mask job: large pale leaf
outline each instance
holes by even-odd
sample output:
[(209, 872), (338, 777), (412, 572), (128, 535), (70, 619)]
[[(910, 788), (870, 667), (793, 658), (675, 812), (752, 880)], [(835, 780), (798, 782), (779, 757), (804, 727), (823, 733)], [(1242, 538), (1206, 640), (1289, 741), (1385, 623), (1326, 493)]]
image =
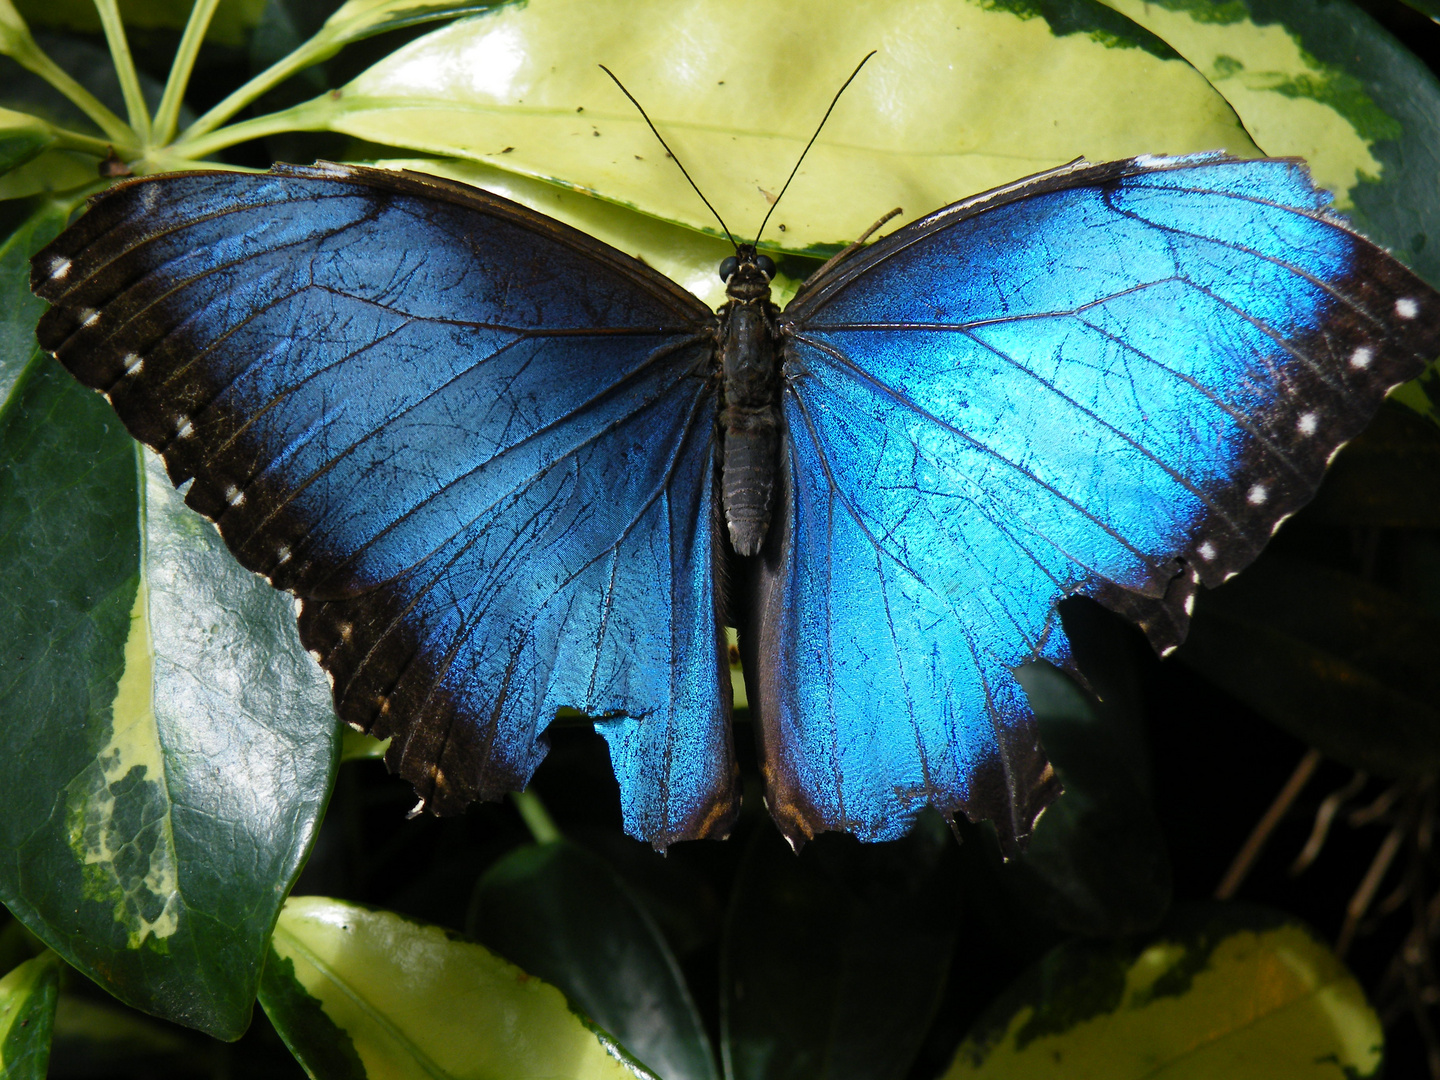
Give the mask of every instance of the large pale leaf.
[(314, 48), (324, 57), (332, 54), (344, 45), (366, 37), (412, 25), (500, 7), (515, 0), (348, 0), (328, 18), (314, 40)]
[(318, 897), (298, 897), (288, 901), (276, 927), (260, 993), (261, 1006), (309, 1073), (318, 1080), (373, 1078), (549, 1080), (655, 1079), (610, 1039), (574, 1012), (559, 991), (481, 947), (435, 926), (421, 925), (396, 915)]
[(1069, 1080), (1079, 1077), (1131, 1080), (1355, 1080), (1379, 1075), (1383, 1043), (1379, 1022), (1358, 984), (1332, 952), (1302, 926), (1277, 913), (1250, 908), (1207, 905), (1184, 913), (1156, 936), (1133, 945), (1101, 946), (1076, 942), (1058, 947), (999, 997), (958, 1050), (944, 1080)]
[(639, 99), (739, 237), (756, 231), (828, 103), (859, 59), (874, 48), (879, 52), (843, 97), (765, 236), (767, 244), (799, 251), (826, 249), (852, 238), (897, 204), (911, 219), (966, 195), (1082, 155), (1097, 159), (1213, 148), (1255, 152), (1230, 108), (1189, 65), (1147, 32), (1090, 0), (1017, 6), (958, 0), (915, 0), (883, 5), (852, 4), (821, 19), (807, 2), (744, 0), (723, 4), (661, 0), (533, 0), (443, 28), (399, 50), (340, 90), (297, 108), (291, 119), (301, 127), (323, 126), (375, 142), (470, 159), (583, 191), (715, 234), (719, 229), (631, 105), (596, 65), (609, 65)]
[(300, 647), (289, 602), (234, 562), (211, 527), (183, 505), (154, 456), (138, 450), (101, 397), (84, 389), (34, 344), (33, 325), (41, 305), (29, 295), (24, 255), (59, 227), (55, 215), (30, 224), (0, 255), (0, 295), (16, 318), (0, 341), (12, 353), (0, 359), (9, 390), (0, 419), (0, 552), (8, 571), (0, 605), (0, 842), (0, 901), (63, 957), (130, 1004), (223, 1037), (235, 1038), (245, 1029), (270, 926), (310, 843), (333, 773), (339, 738), (324, 678)]
[(52, 952), (48, 951), (40, 956), (22, 963), (0, 979), (0, 1076), (7, 1080), (42, 1080), (46, 1076), (59, 983), (60, 959)]
[(599, 858), (567, 840), (521, 847), (491, 867), (477, 886), (468, 930), (475, 938), (527, 971), (556, 986), (664, 1080), (717, 1080), (709, 1043), (675, 958), (657, 928), (614, 871)]
[(1355, 4), (1308, 0), (1105, 0), (1109, 5), (1150, 29), (1190, 60), (1232, 104), (1255, 141), (1268, 155), (1305, 157), (1317, 181), (1337, 194), (1337, 203), (1368, 235), (1396, 252), (1433, 283), (1440, 283), (1440, 148), (1440, 83), (1426, 65)]

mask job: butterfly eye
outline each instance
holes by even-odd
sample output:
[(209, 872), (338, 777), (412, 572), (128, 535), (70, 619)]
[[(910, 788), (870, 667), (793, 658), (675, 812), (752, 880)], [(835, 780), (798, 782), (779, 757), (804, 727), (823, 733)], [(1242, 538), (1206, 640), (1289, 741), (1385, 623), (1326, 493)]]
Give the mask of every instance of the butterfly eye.
[(724, 259), (720, 265), (719, 270), (719, 276), (722, 281), (727, 281), (735, 273), (738, 268), (738, 261), (736, 257), (731, 256)]
[(768, 280), (774, 277), (776, 270), (775, 262), (769, 257), (762, 254), (756, 257), (755, 264), (757, 268), (764, 276)]

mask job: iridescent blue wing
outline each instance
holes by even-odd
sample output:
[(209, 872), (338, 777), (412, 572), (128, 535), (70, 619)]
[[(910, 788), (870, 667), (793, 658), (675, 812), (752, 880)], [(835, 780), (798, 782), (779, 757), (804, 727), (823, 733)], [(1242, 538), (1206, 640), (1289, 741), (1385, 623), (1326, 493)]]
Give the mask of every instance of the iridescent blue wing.
[(1066, 595), (1088, 595), (1136, 620), (1163, 652), (1183, 639), (1197, 581), (1215, 586), (1251, 561), (1281, 521), (1311, 496), (1332, 453), (1366, 423), (1386, 392), (1440, 352), (1440, 296), (1332, 215), (1300, 163), (1207, 157), (1074, 165), (945, 209), (894, 234), (807, 284), (785, 313), (784, 417), (787, 426), (780, 513), (759, 574), (746, 652), (758, 662), (750, 700), (760, 715), (769, 807), (794, 841), (826, 828), (881, 840), (901, 835), (924, 804), (994, 820), (1007, 843), (1024, 837), (1057, 788), (1013, 669), (1034, 658), (1069, 664), (1055, 604)]
[(545, 753), (544, 729), (561, 705), (599, 716), (621, 787), (626, 829), (663, 847), (673, 840), (725, 831), (734, 803), (726, 649), (717, 609), (711, 463), (716, 404), (710, 379), (714, 316), (689, 294), (641, 264), (567, 227), (480, 191), (415, 176), (334, 166), (257, 175), (193, 174), (134, 181), (111, 190), (34, 262), (34, 288), (55, 305), (40, 324), (40, 341), (86, 384), (104, 391), (133, 435), (161, 452), (176, 484), (192, 479), (186, 501), (213, 520), (239, 561), (300, 598), (300, 636), (332, 676), (338, 713), (356, 727), (393, 740), (386, 759), (440, 813), (523, 786)]

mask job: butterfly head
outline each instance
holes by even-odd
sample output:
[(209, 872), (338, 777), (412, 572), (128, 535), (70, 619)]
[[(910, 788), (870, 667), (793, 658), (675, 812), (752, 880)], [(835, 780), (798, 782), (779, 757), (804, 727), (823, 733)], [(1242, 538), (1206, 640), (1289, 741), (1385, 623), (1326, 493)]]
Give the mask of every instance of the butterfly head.
[(757, 298), (768, 295), (770, 282), (776, 271), (775, 262), (766, 255), (758, 254), (753, 244), (742, 244), (737, 246), (735, 255), (724, 259), (719, 268), (719, 276), (726, 284), (726, 291), (729, 298), (744, 300)]

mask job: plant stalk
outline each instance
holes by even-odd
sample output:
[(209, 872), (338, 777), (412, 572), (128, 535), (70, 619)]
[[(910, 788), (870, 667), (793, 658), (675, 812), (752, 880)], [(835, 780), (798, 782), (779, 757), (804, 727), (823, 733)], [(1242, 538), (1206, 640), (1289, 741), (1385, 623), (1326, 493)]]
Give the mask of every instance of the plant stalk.
[(165, 145), (174, 137), (180, 109), (204, 38), (220, 0), (195, 0), (173, 62), (161, 100), (155, 114), (153, 126), (153, 137), (158, 144)]
[(109, 46), (130, 122), (141, 144), (147, 147), (151, 141), (150, 118), (119, 12), (117, 0), (95, 0), (96, 7)]

